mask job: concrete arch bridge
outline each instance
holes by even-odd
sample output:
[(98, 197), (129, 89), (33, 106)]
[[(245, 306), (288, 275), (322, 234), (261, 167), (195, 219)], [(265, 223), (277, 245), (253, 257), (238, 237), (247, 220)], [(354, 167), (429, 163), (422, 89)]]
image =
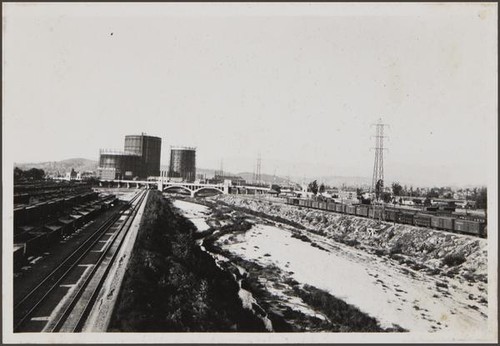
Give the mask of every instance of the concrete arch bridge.
[(189, 192), (191, 197), (195, 197), (200, 191), (216, 191), (222, 194), (228, 194), (230, 185), (226, 183), (222, 184), (210, 184), (166, 181), (158, 179), (159, 180), (102, 180), (98, 183), (100, 187), (134, 188), (139, 188), (156, 189), (163, 192), (173, 189), (181, 189)]

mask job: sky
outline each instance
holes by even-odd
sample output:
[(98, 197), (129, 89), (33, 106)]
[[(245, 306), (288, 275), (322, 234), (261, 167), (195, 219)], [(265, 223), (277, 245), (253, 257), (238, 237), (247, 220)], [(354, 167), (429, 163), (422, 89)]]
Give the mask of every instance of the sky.
[(222, 159), (224, 170), (236, 172), (254, 172), (259, 152), (262, 158), (262, 172), (284, 176), (320, 176), (329, 175), (371, 177), (373, 172), (375, 123), (381, 118), (387, 124), (384, 159), (385, 180), (417, 184), (484, 184), (496, 176), (498, 91), (497, 48), (497, 4), (492, 4), (275, 4), (96, 4), (27, 4), (3, 3), (3, 163), (54, 161), (79, 157), (97, 160), (100, 148), (123, 148), (124, 135), (145, 133), (162, 137), (162, 165), (168, 165), (170, 145), (197, 146), (197, 166), (205, 168), (219, 168)]

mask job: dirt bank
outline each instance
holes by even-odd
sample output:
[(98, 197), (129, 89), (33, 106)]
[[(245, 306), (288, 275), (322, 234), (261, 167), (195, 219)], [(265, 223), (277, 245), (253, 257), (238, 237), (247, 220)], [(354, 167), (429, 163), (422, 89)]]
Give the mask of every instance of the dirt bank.
[[(381, 256), (390, 256), (416, 270), (425, 270), (431, 275), (437, 275), (441, 274), (451, 277), (457, 276), (472, 283), (479, 282), (487, 284), (487, 240), (469, 236), (411, 226), (378, 221), (366, 218), (315, 210), (228, 195), (224, 195), (214, 198), (219, 202), (229, 205), (276, 217), (282, 218), (301, 225), (310, 231), (342, 243), (374, 253)], [(482, 285), (482, 289), (486, 289), (486, 285)]]
[(197, 231), (192, 223), (174, 211), (170, 202), (162, 198), (160, 192), (152, 192), (149, 197), (135, 245), (124, 278), (113, 314), (109, 330), (124, 332), (226, 332), (230, 331), (249, 332), (266, 331), (266, 327), (260, 318), (244, 307), (239, 297), (239, 286), (231, 274), (219, 267), (211, 256), (200, 249), (193, 234)]

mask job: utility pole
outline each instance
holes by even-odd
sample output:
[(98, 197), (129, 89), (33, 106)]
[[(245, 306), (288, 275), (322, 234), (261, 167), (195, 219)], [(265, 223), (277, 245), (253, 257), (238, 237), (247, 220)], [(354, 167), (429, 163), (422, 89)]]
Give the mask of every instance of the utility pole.
[(372, 124), (372, 126), (376, 126), (376, 135), (371, 137), (375, 137), (375, 147), (372, 149), (375, 149), (375, 157), (374, 164), (372, 181), (371, 192), (377, 194), (377, 200), (380, 197), (378, 192), (383, 192), (384, 173), (383, 162), (383, 153), (385, 149), (383, 141), (384, 137), (384, 127), (389, 125), (382, 123), (382, 119), (380, 118), (378, 124)]

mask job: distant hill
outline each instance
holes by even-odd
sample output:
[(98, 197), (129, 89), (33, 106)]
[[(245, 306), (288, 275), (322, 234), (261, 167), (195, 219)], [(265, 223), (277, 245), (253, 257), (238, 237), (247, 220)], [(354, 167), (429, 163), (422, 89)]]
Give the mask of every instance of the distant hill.
[[(15, 166), (24, 170), (34, 168), (43, 169), (49, 175), (59, 174), (63, 175), (67, 172), (71, 171), (72, 167), (76, 171), (97, 171), (98, 161), (81, 158), (72, 158), (67, 160), (36, 163), (16, 163)], [(371, 179), (366, 177), (342, 176), (320, 176), (316, 177), (306, 177), (306, 184), (316, 179), (320, 183), (324, 183), (330, 186), (340, 187), (344, 184), (348, 186), (359, 186), (366, 185), (371, 183)], [(267, 184), (288, 184), (288, 178), (262, 173), (261, 180)], [(242, 172), (238, 173), (228, 172), (224, 174), (240, 176), (248, 182), (253, 182), (253, 173), (249, 172)], [(214, 177), (214, 173), (218, 169), (196, 168), (197, 174), (204, 174), (208, 178)], [(302, 183), (303, 177), (290, 177), (291, 182)], [(162, 165), (161, 170), (168, 171), (168, 165)]]
[(341, 187), (342, 185), (351, 186), (356, 186), (371, 185), (371, 178), (366, 177), (348, 176), (321, 176), (316, 178), (318, 182), (323, 183), (330, 186)]
[[(278, 176), (276, 176), (268, 174), (261, 174), (261, 179), (264, 183), (269, 184), (273, 184), (284, 185), (288, 184), (288, 179)], [(254, 176), (253, 178), (253, 173), (246, 172), (242, 172), (242, 173), (235, 174), (239, 176), (240, 176), (248, 182), (253, 182)]]
[(73, 158), (69, 159), (60, 161), (55, 161), (36, 163), (15, 163), (15, 167), (25, 170), (32, 168), (43, 169), (45, 173), (50, 175), (59, 174), (63, 175), (67, 172), (71, 171), (72, 167), (76, 171), (96, 171), (98, 163), (98, 161), (81, 158)]

